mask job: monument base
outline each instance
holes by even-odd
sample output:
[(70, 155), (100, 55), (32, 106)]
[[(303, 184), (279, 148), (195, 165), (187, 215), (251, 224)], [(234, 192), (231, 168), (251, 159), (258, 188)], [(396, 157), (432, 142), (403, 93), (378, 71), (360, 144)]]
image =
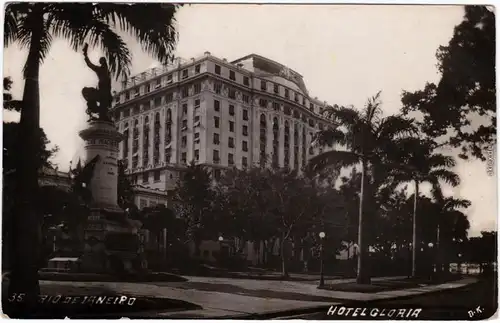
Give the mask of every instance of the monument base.
[(139, 250), (139, 239), (138, 230), (141, 225), (139, 221), (132, 221), (126, 218), (125, 211), (118, 209), (91, 209), (91, 213), (88, 219), (88, 223), (84, 231), (85, 240), (84, 251), (83, 255), (80, 257), (82, 270), (88, 272), (101, 272), (118, 274), (122, 273), (127, 274), (132, 274), (141, 270), (142, 266), (142, 256)]

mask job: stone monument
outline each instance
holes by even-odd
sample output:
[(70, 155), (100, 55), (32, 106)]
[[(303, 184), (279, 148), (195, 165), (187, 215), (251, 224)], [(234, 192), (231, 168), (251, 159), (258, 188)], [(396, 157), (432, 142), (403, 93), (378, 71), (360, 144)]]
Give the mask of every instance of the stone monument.
[(127, 213), (118, 206), (118, 144), (124, 137), (116, 128), (110, 116), (109, 111), (112, 101), (110, 75), (105, 58), (101, 58), (99, 66), (93, 65), (87, 55), (87, 44), (85, 44), (84, 51), (85, 63), (97, 74), (99, 81), (97, 89), (86, 87), (82, 89), (82, 94), (87, 103), (87, 113), (89, 117), (86, 128), (79, 133), (80, 137), (84, 140), (85, 164), (92, 163), (93, 169), (89, 184), (90, 197), (88, 201), (90, 212), (85, 230), (85, 239), (84, 254), (81, 258), (83, 271), (102, 272), (133, 272), (135, 266), (133, 266), (134, 261), (141, 263), (140, 256), (138, 252), (138, 230), (142, 224), (127, 218)]

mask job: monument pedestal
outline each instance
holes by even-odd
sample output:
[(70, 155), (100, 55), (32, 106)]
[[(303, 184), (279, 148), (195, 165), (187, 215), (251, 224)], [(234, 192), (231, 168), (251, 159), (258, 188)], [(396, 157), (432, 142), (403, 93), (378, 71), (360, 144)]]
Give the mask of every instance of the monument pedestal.
[(92, 196), (90, 204), (90, 213), (85, 231), (85, 239), (84, 254), (81, 258), (82, 262), (82, 269), (86, 271), (99, 272), (121, 271), (128, 272), (133, 272), (133, 261), (139, 257), (138, 250), (138, 228), (140, 224), (127, 219), (126, 212), (117, 205), (118, 196), (117, 192), (118, 182), (118, 144), (123, 139), (123, 135), (117, 131), (113, 123), (106, 121), (92, 121), (87, 128), (81, 131), (79, 135), (85, 142), (85, 164), (93, 160), (95, 164), (90, 183), (90, 189)]

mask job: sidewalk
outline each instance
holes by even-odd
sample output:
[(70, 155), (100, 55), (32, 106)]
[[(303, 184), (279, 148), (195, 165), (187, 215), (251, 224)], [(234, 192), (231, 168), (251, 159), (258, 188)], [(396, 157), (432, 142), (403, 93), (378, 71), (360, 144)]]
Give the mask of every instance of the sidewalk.
[[(40, 285), (84, 287), (98, 287), (107, 289), (119, 294), (141, 296), (178, 299), (199, 305), (204, 309), (176, 312), (137, 313), (133, 316), (163, 318), (218, 318), (241, 317), (251, 315), (264, 315), (283, 311), (298, 310), (304, 310), (327, 307), (333, 305), (356, 301), (370, 301), (417, 295), (445, 289), (458, 288), (476, 282), (476, 278), (465, 278), (458, 281), (439, 285), (431, 285), (423, 287), (373, 293), (348, 292), (317, 289), (317, 285), (309, 282), (267, 281), (260, 281), (244, 279), (232, 279), (201, 277), (186, 277), (190, 281), (183, 283), (155, 283), (151, 284), (137, 283), (83, 282), (66, 282), (42, 281)], [(329, 284), (349, 282), (355, 279), (337, 279), (326, 282)], [(384, 278), (375, 278), (374, 281), (397, 279), (401, 277), (386, 277)], [(317, 301), (299, 300), (303, 297), (319, 299)], [(266, 293), (273, 293), (278, 296), (266, 297)], [(232, 288), (227, 292), (228, 286)]]

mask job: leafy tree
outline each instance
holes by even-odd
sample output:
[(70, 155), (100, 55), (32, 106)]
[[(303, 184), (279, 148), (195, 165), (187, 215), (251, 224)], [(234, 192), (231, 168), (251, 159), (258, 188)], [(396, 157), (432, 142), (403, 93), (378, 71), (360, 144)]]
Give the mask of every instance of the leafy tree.
[(3, 103), (4, 109), (6, 109), (10, 111), (15, 111), (20, 112), (22, 102), (18, 100), (14, 100), (12, 94), (8, 91), (10, 91), (13, 83), (12, 79), (9, 77), (4, 77), (3, 82), (3, 88), (4, 92), (3, 95)]
[(153, 233), (156, 238), (156, 243), (158, 255), (160, 253), (160, 249), (161, 243), (160, 239), (161, 237), (161, 233), (164, 229), (168, 229), (168, 235), (175, 234), (176, 230), (176, 219), (174, 211), (160, 204), (153, 207), (148, 207), (141, 210), (142, 216), (144, 223), (144, 227), (148, 230)]
[(368, 246), (365, 240), (367, 226), (374, 219), (375, 205), (377, 191), (385, 180), (391, 168), (400, 166), (391, 164), (387, 161), (387, 152), (397, 149), (399, 140), (413, 134), (416, 130), (412, 120), (398, 115), (394, 115), (383, 118), (382, 114), (380, 97), (380, 92), (369, 100), (363, 111), (359, 111), (351, 107), (330, 106), (324, 109), (324, 114), (336, 124), (341, 126), (331, 127), (318, 133), (315, 140), (319, 145), (333, 147), (333, 149), (324, 152), (312, 158), (308, 165), (308, 171), (316, 172), (327, 166), (335, 165), (341, 167), (349, 167), (361, 165), (361, 178), (358, 238), (359, 253), (358, 258), (358, 283), (370, 283), (370, 277), (366, 263), (367, 258)]
[[(486, 6), (465, 6), (465, 13), (463, 21), (455, 28), (453, 36), (447, 46), (440, 46), (436, 55), (441, 78), (438, 84), (428, 83), (424, 89), (412, 93), (404, 91), (402, 99), (405, 112), (418, 111), (424, 115), (420, 125), (424, 133), (432, 138), (443, 136), (447, 137), (444, 144), (454, 147), (461, 147), (462, 151), (459, 157), (467, 159), (470, 155), (485, 160), (485, 151), (495, 143), (496, 125), (495, 49), (495, 13)], [(482, 125), (472, 124), (473, 119), (484, 121)]]
[(210, 173), (204, 166), (191, 162), (183, 172), (176, 188), (173, 193), (174, 209), (176, 213), (186, 222), (186, 236), (188, 240), (194, 243), (195, 249), (195, 254), (199, 256), (199, 247), (202, 240), (208, 233), (205, 229), (207, 224), (211, 218), (212, 202), (214, 196), (214, 192), (212, 188), (212, 181)]
[(23, 145), (19, 147), (20, 152), (17, 164), (19, 169), (17, 182), (24, 184), (17, 187), (16, 219), (15, 224), (16, 238), (13, 246), (16, 257), (9, 286), (9, 293), (26, 293), (26, 300), (20, 315), (27, 316), (37, 301), (39, 286), (37, 276), (38, 268), (36, 262), (39, 254), (40, 226), (34, 202), (38, 185), (37, 166), (39, 121), (40, 117), (39, 76), (40, 67), (48, 53), (54, 36), (67, 40), (74, 50), (80, 50), (87, 41), (92, 46), (98, 46), (103, 49), (111, 71), (116, 77), (127, 72), (131, 61), (131, 55), (125, 43), (115, 31), (115, 27), (130, 32), (141, 44), (144, 50), (152, 54), (163, 63), (172, 58), (171, 52), (175, 46), (177, 37), (173, 23), (177, 6), (170, 4), (138, 4), (88, 3), (81, 4), (69, 3), (12, 3), (6, 6), (4, 28), (4, 43), (6, 47), (15, 42), (20, 43), (28, 52), (27, 60), (23, 70), (25, 83), (22, 101), (19, 138)]
[[(3, 181), (2, 185), (3, 189), (3, 240), (4, 248), (12, 248), (12, 237), (11, 233), (13, 229), (12, 213), (16, 195), (16, 185), (22, 182), (16, 181), (16, 175), (18, 168), (17, 160), (23, 152), (19, 149), (24, 145), (20, 140), (20, 127), (19, 123), (13, 122), (3, 122)], [(41, 171), (45, 168), (52, 168), (51, 158), (59, 151), (57, 146), (51, 149), (47, 148), (50, 143), (43, 129), (39, 128), (37, 135), (39, 148), (37, 149), (36, 164), (37, 170)], [(4, 78), (4, 104), (4, 109), (8, 109), (17, 110), (19, 101), (13, 99), (11, 94), (5, 92), (10, 90), (12, 82), (9, 78)], [(10, 259), (4, 257), (5, 263), (11, 263)], [(10, 249), (9, 252), (3, 255), (15, 255)]]

